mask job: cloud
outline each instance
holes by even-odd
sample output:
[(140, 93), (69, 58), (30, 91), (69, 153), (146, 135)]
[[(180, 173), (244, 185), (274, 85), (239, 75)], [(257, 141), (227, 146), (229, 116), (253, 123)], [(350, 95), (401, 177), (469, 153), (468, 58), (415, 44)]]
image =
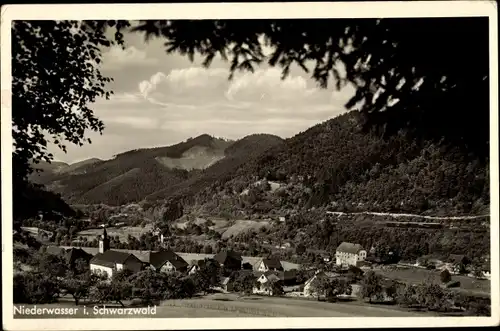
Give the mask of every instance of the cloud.
[(114, 116), (102, 118), (103, 124), (107, 124), (111, 123), (120, 124), (130, 128), (139, 129), (153, 129), (158, 127), (158, 120), (153, 118), (140, 116)]
[(168, 106), (173, 104), (180, 105), (190, 105), (195, 104), (199, 101), (214, 100), (223, 95), (223, 92), (228, 83), (227, 80), (228, 74), (227, 70), (221, 69), (206, 69), (198, 67), (191, 67), (189, 68), (172, 70), (168, 75), (162, 72), (158, 72), (151, 76), (149, 80), (145, 80), (139, 83), (139, 93), (146, 99), (153, 103)]
[(330, 96), (328, 91), (318, 89), (314, 87), (309, 87), (305, 78), (301, 76), (289, 76), (285, 79), (281, 79), (281, 70), (274, 68), (256, 70), (254, 73), (245, 73), (234, 80), (226, 91), (226, 97), (230, 100), (242, 102), (253, 102), (257, 101), (267, 104), (282, 105), (291, 103), (295, 105), (298, 101), (301, 104), (314, 102), (315, 103), (327, 102)]
[(141, 50), (133, 46), (128, 47), (123, 49), (119, 46), (113, 46), (103, 53), (102, 58), (102, 65), (103, 69), (114, 70), (120, 69), (130, 65), (143, 66), (149, 66), (157, 64), (158, 60), (154, 58), (148, 57), (145, 50)]
[(285, 80), (281, 79), (281, 70), (276, 68), (257, 69), (253, 74), (249, 72), (237, 74), (233, 80), (228, 80), (228, 70), (219, 68), (209, 69), (198, 67), (191, 67), (183, 69), (176, 69), (167, 74), (161, 71), (154, 74), (148, 79), (139, 83), (139, 93), (147, 100), (154, 104), (168, 106), (178, 105), (186, 107), (191, 106), (212, 104), (217, 106), (223, 104), (230, 107), (243, 109), (252, 104), (257, 104), (261, 107), (289, 109), (300, 106), (331, 105), (332, 101), (332, 95), (331, 90), (323, 90), (311, 85), (305, 77), (298, 75), (290, 75)]

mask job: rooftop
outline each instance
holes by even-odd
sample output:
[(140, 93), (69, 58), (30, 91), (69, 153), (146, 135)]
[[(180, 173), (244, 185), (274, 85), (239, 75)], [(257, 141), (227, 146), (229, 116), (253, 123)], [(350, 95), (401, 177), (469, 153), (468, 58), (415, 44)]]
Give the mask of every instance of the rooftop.
[(338, 246), (337, 251), (338, 252), (340, 252), (353, 254), (357, 254), (362, 250), (363, 250), (362, 246), (359, 244), (355, 244), (347, 242), (343, 242)]

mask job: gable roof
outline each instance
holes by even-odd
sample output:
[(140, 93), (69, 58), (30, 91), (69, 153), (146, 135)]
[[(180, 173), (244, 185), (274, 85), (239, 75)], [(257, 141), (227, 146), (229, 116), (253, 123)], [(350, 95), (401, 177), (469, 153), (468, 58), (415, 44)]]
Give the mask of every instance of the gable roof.
[(68, 263), (72, 263), (78, 259), (84, 259), (88, 261), (92, 258), (92, 255), (79, 248), (71, 248), (67, 250), (66, 251), (66, 260)]
[(280, 260), (279, 260), (275, 258), (270, 258), (272, 259), (262, 259), (262, 263), (264, 263), (268, 268), (273, 269), (281, 269), (282, 267)]
[(57, 255), (64, 255), (66, 251), (64, 248), (56, 246), (46, 246), (44, 250), (43, 246), (42, 246), (41, 250), (44, 251), (48, 254)]
[(178, 255), (173, 252), (174, 251), (168, 250), (156, 252), (151, 252), (149, 258), (149, 263), (156, 269), (160, 268), (168, 261), (177, 269), (183, 268), (188, 266), (188, 263)]
[(336, 251), (338, 252), (354, 254), (358, 254), (360, 252), (359, 251), (363, 250), (362, 246), (359, 244), (354, 244), (347, 242), (342, 242), (338, 247)]
[(221, 264), (224, 264), (228, 258), (230, 259), (234, 259), (240, 261), (242, 261), (242, 258), (240, 253), (230, 250), (226, 250), (228, 251), (222, 251), (218, 253), (214, 256), (214, 259)]
[(226, 285), (230, 282), (231, 278), (229, 277), (223, 277), (221, 281), (222, 286), (223, 285)]
[(268, 282), (271, 281), (277, 281), (281, 280), (279, 276), (275, 273), (269, 272), (265, 272), (267, 273), (263, 273), (259, 278), (264, 277)]
[(295, 270), (289, 270), (281, 273), (282, 277), (279, 278), (282, 278), (284, 280), (291, 280), (297, 278), (297, 271)]
[(108, 267), (115, 267), (115, 264), (122, 264), (131, 257), (141, 262), (136, 256), (130, 253), (121, 252), (112, 250), (108, 250), (103, 253), (99, 253), (92, 258), (90, 262), (92, 264), (100, 265)]
[(467, 259), (465, 255), (461, 254), (450, 254), (447, 260), (450, 262), (457, 263), (465, 262)]

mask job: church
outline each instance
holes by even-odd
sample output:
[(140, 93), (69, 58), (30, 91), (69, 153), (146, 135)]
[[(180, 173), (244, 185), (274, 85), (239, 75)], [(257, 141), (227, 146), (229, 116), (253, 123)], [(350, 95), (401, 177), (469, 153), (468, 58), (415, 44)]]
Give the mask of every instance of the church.
[(104, 227), (103, 234), (99, 239), (99, 252), (90, 261), (90, 268), (91, 272), (106, 275), (109, 279), (118, 271), (125, 269), (135, 272), (142, 270), (143, 266), (142, 261), (133, 254), (112, 250), (110, 248), (110, 242), (105, 228)]

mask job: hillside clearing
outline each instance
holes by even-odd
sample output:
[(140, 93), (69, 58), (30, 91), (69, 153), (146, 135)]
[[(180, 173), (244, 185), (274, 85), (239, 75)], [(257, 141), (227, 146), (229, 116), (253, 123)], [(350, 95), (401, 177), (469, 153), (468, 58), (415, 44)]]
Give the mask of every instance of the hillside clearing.
[(270, 223), (267, 221), (240, 220), (239, 220), (237, 220), (234, 225), (230, 226), (222, 235), (222, 239), (225, 239), (239, 235), (239, 234), (253, 230), (258, 231), (263, 227), (269, 227)]

